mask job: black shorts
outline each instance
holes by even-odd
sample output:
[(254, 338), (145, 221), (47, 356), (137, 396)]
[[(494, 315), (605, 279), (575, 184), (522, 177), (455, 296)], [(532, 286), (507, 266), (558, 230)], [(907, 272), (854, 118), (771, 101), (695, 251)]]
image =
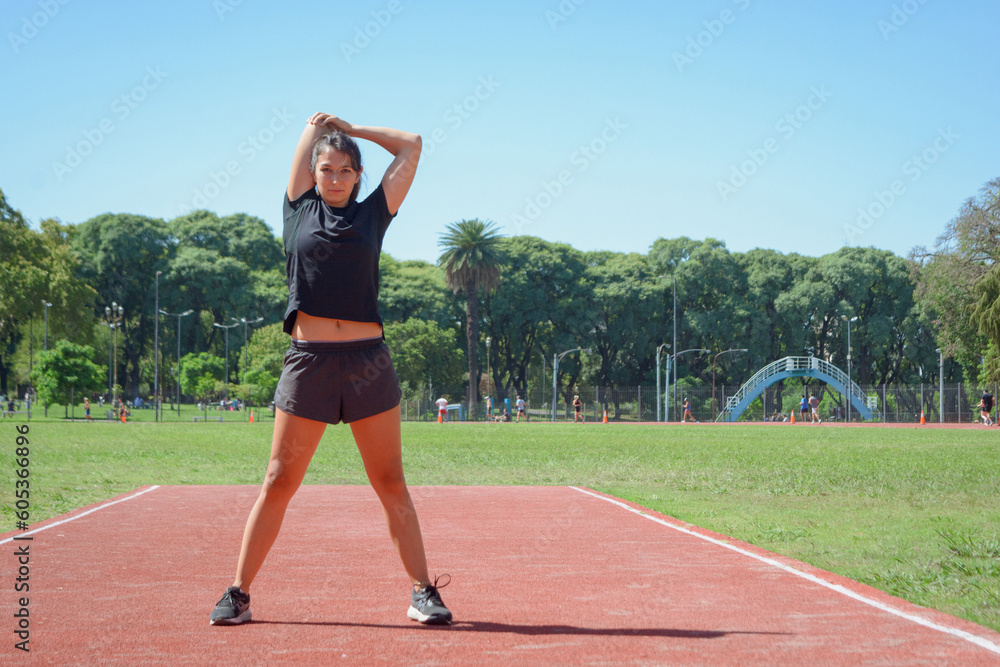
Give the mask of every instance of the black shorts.
[(321, 342), (292, 340), (274, 396), (274, 406), (289, 414), (330, 424), (349, 423), (373, 416), (400, 405), (401, 393), (398, 377), (393, 366), (388, 348), (382, 338), (357, 341)]

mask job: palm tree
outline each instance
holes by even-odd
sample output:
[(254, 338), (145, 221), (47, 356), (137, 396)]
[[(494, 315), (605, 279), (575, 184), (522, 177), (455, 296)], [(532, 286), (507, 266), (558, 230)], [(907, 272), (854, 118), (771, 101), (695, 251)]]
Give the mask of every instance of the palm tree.
[(464, 293), (467, 305), (467, 338), (469, 373), (468, 398), (470, 413), (474, 408), (478, 394), (478, 340), (479, 320), (478, 311), (480, 290), (493, 291), (499, 283), (501, 259), (499, 243), (501, 237), (494, 222), (474, 219), (459, 221), (448, 226), (438, 244), (444, 251), (437, 263), (444, 268), (447, 285), (457, 294)]

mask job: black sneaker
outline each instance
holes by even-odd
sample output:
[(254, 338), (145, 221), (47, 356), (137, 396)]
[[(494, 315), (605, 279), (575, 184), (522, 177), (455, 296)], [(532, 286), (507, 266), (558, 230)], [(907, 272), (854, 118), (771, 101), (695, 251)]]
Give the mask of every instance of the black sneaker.
[[(411, 597), (411, 605), (407, 613), (408, 618), (429, 625), (446, 625), (451, 623), (452, 615), (442, 601), (438, 591), (438, 577), (433, 584), (429, 584), (418, 591), (413, 591)], [(442, 588), (450, 582), (450, 577), (441, 587)]]
[(231, 585), (226, 591), (210, 615), (210, 625), (237, 625), (251, 621), (251, 613), (249, 608), (250, 596), (239, 588)]

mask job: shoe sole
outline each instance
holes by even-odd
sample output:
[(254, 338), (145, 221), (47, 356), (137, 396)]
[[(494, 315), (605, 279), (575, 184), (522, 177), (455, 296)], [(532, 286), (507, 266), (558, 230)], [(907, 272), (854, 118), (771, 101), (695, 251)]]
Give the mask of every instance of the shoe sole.
[(251, 620), (251, 612), (248, 608), (240, 615), (233, 618), (229, 618), (210, 620), (210, 625), (237, 625), (252, 621)]
[(408, 610), (407, 615), (409, 619), (428, 625), (447, 625), (451, 624), (451, 618), (441, 615), (430, 615), (424, 614), (412, 606)]

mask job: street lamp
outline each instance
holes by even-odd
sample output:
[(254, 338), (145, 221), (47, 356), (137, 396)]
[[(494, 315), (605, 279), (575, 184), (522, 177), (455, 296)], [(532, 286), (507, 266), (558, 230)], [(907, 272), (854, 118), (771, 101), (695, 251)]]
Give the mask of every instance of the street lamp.
[(923, 373), (923, 369), (922, 365), (918, 366), (918, 370), (921, 381), (921, 386), (920, 409), (921, 417), (923, 417), (924, 407), (924, 392)]
[(190, 309), (182, 313), (170, 313), (164, 310), (158, 311), (167, 316), (173, 316), (178, 318), (177, 331), (177, 357), (176, 380), (177, 410), (178, 416), (180, 415), (180, 374), (181, 330), (181, 318), (192, 314), (194, 311)]
[[(672, 333), (673, 337), (671, 350), (676, 350), (677, 346), (677, 311), (676, 288), (676, 277), (672, 275), (673, 301), (673, 316)], [(676, 401), (676, 387), (677, 381), (676, 368), (676, 364), (673, 364), (673, 406), (675, 410), (677, 406)], [(672, 358), (668, 358), (667, 379), (669, 385), (670, 367)], [(665, 415), (667, 423), (669, 421), (669, 408)]]
[[(670, 349), (670, 344), (664, 343), (656, 347), (656, 379), (657, 391), (656, 396), (657, 412), (656, 421), (661, 422), (661, 407), (659, 398), (661, 394), (660, 362), (660, 357), (661, 349), (665, 347)], [(666, 406), (666, 398), (664, 398), (664, 409)]]
[(114, 407), (117, 401), (117, 330), (120, 329), (123, 318), (124, 307), (115, 302), (109, 307), (105, 307), (105, 318), (111, 330), (112, 345), (113, 351), (113, 380), (110, 393), (112, 393), (112, 406)]
[[(244, 371), (244, 376), (248, 370), (248, 365), (247, 346), (248, 336), (247, 331), (248, 325), (252, 325), (263, 321), (264, 317), (259, 317), (255, 320), (249, 321), (244, 317), (240, 318), (231, 317), (231, 319), (244, 325), (244, 335), (245, 339), (244, 344), (244, 358), (245, 362)], [(241, 376), (241, 384), (245, 384), (245, 378)]]
[(45, 315), (45, 329), (44, 344), (44, 348), (47, 352), (48, 346), (48, 309), (53, 305), (50, 303), (43, 299), (41, 302), (45, 309), (44, 311)]
[[(671, 364), (673, 366), (674, 378), (673, 390), (674, 396), (674, 401), (676, 402), (677, 369), (676, 358), (684, 354), (691, 352), (709, 353), (710, 350), (702, 348), (691, 348), (668, 356), (667, 360), (668, 366), (668, 376)], [(669, 414), (668, 416), (668, 422), (669, 420)]]
[[(44, 346), (44, 350), (48, 350), (48, 308), (52, 306), (52, 304), (43, 299), (41, 302), (44, 307), (45, 318), (45, 327)], [(44, 407), (45, 411), (45, 416), (47, 416), (47, 400)]]
[(239, 322), (229, 325), (225, 325), (217, 323), (213, 323), (213, 327), (222, 328), (225, 332), (225, 344), (226, 352), (225, 356), (226, 376), (226, 399), (229, 400), (229, 352), (228, 333), (229, 329), (234, 327), (239, 326)]
[(851, 331), (851, 323), (858, 320), (857, 316), (849, 318), (844, 314), (840, 319), (847, 321), (848, 331), (848, 352), (847, 356), (848, 368), (847, 409), (846, 414), (846, 422), (851, 422), (851, 402), (853, 394), (852, 360)]
[(584, 350), (589, 353), (592, 352), (592, 348), (586, 348), (578, 347), (563, 352), (557, 355), (553, 354), (553, 392), (552, 415), (552, 421), (556, 422), (557, 392), (557, 378), (559, 363), (562, 357), (573, 352)]
[(490, 357), (491, 337), (487, 336), (485, 340), (486, 347), (487, 353), (487, 398), (491, 397), (492, 393), (491, 391), (492, 387), (491, 381), (490, 366)]
[(939, 423), (943, 423), (944, 407), (943, 382), (943, 349), (936, 349), (935, 351), (939, 353)]
[(163, 271), (159, 270), (155, 272), (155, 296), (154, 319), (154, 421), (159, 421), (160, 411), (159, 368), (159, 362), (160, 350), (158, 340), (159, 302), (159, 278)]
[(723, 354), (737, 352), (743, 353), (748, 352), (748, 349), (730, 349), (717, 353), (713, 359), (713, 366), (712, 403), (712, 418), (715, 419), (716, 413), (715, 390), (715, 383), (716, 377), (715, 373), (716, 359)]

